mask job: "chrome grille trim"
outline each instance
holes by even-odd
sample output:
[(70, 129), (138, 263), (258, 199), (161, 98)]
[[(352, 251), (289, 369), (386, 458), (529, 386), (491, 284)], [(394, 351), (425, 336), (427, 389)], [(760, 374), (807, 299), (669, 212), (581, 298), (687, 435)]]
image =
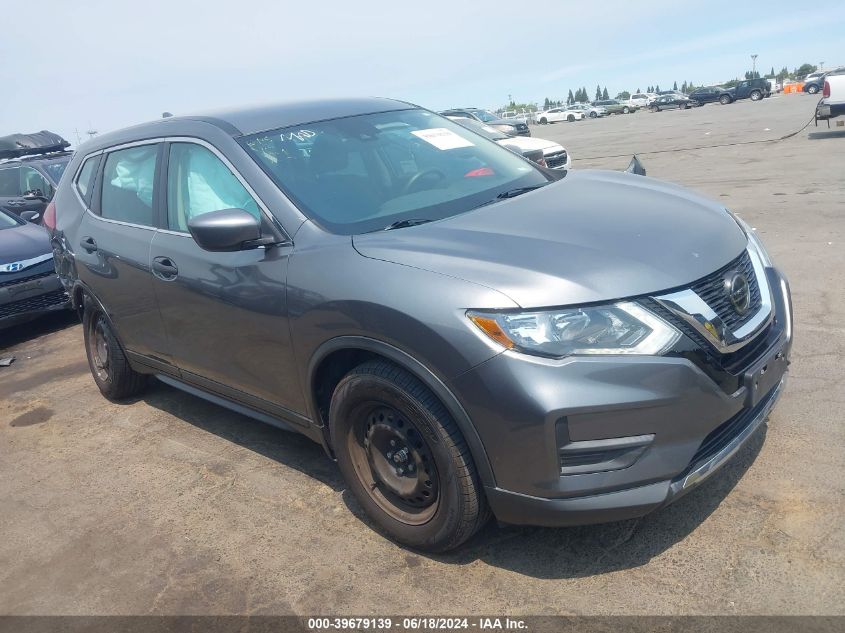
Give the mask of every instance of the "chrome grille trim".
[(736, 330), (731, 330), (713, 308), (709, 305), (694, 291), (690, 288), (675, 292), (653, 297), (660, 304), (692, 327), (719, 352), (725, 354), (731, 353), (740, 349), (753, 339), (755, 334), (767, 326), (773, 317), (771, 292), (762, 262), (754, 249), (747, 247), (746, 252), (750, 259), (760, 295), (760, 308)]

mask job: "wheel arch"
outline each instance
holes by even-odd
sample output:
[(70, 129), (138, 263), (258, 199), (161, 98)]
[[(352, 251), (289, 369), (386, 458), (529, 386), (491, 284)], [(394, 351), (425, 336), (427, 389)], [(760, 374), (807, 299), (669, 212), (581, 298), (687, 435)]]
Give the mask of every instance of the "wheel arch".
[(324, 342), (313, 354), (307, 369), (307, 393), (312, 419), (321, 426), (326, 450), (331, 454), (332, 446), (327, 420), (328, 404), (335, 386), (346, 373), (362, 362), (377, 358), (382, 358), (395, 364), (412, 374), (431, 390), (446, 408), (461, 431), (469, 448), (483, 485), (496, 486), (491, 465), (480, 438), (467, 413), (457, 398), (443, 381), (428, 367), (406, 352), (386, 342), (362, 336), (340, 336)]

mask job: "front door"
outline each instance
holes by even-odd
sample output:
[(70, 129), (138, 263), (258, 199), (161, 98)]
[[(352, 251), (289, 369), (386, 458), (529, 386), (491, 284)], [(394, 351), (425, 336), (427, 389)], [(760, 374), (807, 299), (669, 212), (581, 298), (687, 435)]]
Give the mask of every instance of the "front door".
[(150, 249), (156, 225), (155, 188), (158, 155), (161, 145), (154, 143), (114, 150), (106, 154), (101, 173), (94, 186), (90, 212), (84, 212), (73, 248), (78, 277), (102, 304), (114, 326), (120, 340), (131, 358), (166, 372), (173, 371), (165, 333), (156, 301), (151, 274)]
[(304, 413), (306, 409), (291, 346), (286, 303), (286, 277), (291, 246), (262, 247), (233, 252), (208, 252), (199, 247), (188, 232), (187, 221), (200, 214), (227, 208), (239, 208), (267, 221), (259, 202), (243, 180), (220, 154), (201, 144), (192, 142), (169, 143), (167, 163), (166, 230), (158, 231), (152, 241), (151, 257), (154, 263), (154, 286), (176, 364), (185, 380), (283, 418), (291, 419), (288, 413)]

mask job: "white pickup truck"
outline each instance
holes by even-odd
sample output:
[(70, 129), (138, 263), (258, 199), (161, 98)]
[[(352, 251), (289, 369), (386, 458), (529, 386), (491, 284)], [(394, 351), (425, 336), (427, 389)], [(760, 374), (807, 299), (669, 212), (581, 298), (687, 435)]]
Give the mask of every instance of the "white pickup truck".
[[(845, 115), (845, 73), (835, 73), (825, 77), (823, 92), (823, 98), (816, 107), (816, 120), (829, 120), (836, 117)], [(843, 123), (838, 121), (838, 125)]]

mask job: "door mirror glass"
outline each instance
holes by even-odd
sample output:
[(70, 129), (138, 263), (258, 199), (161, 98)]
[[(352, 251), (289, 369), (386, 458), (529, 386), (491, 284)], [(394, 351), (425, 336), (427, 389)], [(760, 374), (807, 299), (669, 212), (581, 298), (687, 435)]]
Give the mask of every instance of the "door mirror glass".
[(260, 239), (261, 233), (260, 221), (253, 215), (242, 209), (229, 208), (205, 213), (188, 219), (187, 228), (193, 238), (200, 247), (208, 251), (235, 251), (250, 248), (250, 243)]

